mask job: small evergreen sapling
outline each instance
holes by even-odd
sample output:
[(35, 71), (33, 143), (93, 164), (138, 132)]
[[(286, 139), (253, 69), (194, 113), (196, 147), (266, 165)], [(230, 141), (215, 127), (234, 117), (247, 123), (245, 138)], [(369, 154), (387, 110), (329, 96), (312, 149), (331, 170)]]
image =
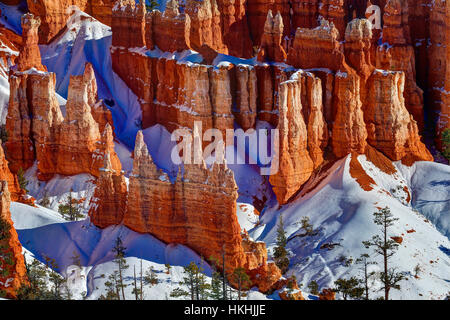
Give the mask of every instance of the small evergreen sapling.
[(307, 287), (308, 287), (309, 290), (311, 294), (316, 295), (320, 294), (319, 293), (319, 286), (317, 282), (313, 280), (313, 281), (310, 282)]
[(123, 246), (123, 243), (121, 237), (118, 237), (116, 240), (115, 245), (112, 251), (113, 251), (115, 255), (115, 259), (112, 261), (117, 265), (118, 269), (118, 279), (117, 283), (122, 295), (122, 299), (126, 301), (125, 293), (124, 289), (128, 286), (124, 283), (124, 274), (123, 276), (124, 271), (128, 269), (129, 265), (127, 264), (125, 259), (126, 247)]
[(27, 188), (27, 187), (29, 183), (27, 179), (26, 179), (24, 175), (25, 173), (23, 169), (21, 168), (20, 167), (17, 173), (18, 182), (21, 189), (25, 191), (27, 193), (29, 192)]
[(354, 277), (352, 277), (348, 279), (342, 279), (342, 278), (335, 281), (335, 287), (334, 291), (342, 294), (343, 299), (346, 300), (350, 297), (351, 298), (355, 299), (359, 299), (363, 296), (364, 292), (364, 288), (360, 286), (361, 282), (361, 281)]
[(443, 153), (444, 157), (448, 160), (450, 161), (450, 129), (445, 129), (442, 134)]
[(234, 270), (234, 271), (231, 276), (233, 280), (237, 285), (238, 293), (238, 301), (239, 299), (240, 301), (244, 291), (247, 291), (250, 287), (252, 283), (251, 284), (250, 278), (247, 273), (246, 273), (244, 268), (240, 267), (239, 267)]
[(277, 231), (277, 235), (276, 246), (274, 250), (273, 256), (276, 264), (283, 274), (287, 272), (290, 262), (288, 256), (288, 252), (286, 248), (287, 244), (287, 238), (286, 233), (284, 229), (284, 224), (282, 215), (280, 215)]

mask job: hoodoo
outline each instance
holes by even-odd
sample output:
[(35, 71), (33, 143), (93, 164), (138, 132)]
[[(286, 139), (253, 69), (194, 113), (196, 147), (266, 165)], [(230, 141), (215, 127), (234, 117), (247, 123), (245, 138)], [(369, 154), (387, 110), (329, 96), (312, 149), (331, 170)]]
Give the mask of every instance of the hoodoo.
[(109, 0), (0, 0), (0, 298), (17, 299), (206, 299), (358, 300), (383, 299), (448, 299), (450, 264), (450, 229), (448, 221), (450, 133), (450, 0)]

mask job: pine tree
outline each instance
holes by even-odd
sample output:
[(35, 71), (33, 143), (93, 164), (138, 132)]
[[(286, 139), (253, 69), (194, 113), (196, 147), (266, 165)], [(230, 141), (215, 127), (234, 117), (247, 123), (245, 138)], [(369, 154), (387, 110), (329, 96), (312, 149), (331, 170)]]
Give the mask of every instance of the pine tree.
[(317, 231), (315, 230), (314, 230), (313, 226), (310, 222), (310, 218), (306, 216), (305, 216), (300, 220), (301, 228), (302, 229), (303, 229), (305, 233), (301, 236), (305, 237), (308, 236), (313, 236), (317, 235)]
[(158, 278), (154, 270), (153, 271), (153, 267), (150, 267), (149, 270), (146, 271), (144, 278), (144, 282), (148, 285), (152, 286), (158, 284)]
[(81, 210), (78, 204), (78, 201), (72, 197), (73, 189), (71, 189), (66, 203), (64, 204), (59, 205), (58, 211), (63, 217), (68, 216), (67, 220), (72, 221), (76, 221), (84, 216), (81, 214)]
[(311, 281), (308, 285), (308, 289), (310, 290), (311, 294), (316, 295), (320, 294), (319, 293), (319, 287), (317, 282), (313, 280), (314, 281)]
[(141, 293), (142, 295), (141, 289), (138, 288), (137, 281), (136, 271), (136, 267), (134, 265), (134, 271), (133, 284), (134, 286), (132, 292), (135, 296), (135, 300), (140, 300), (140, 299)]
[(205, 300), (209, 296), (209, 292), (210, 286), (206, 281), (206, 277), (202, 266), (198, 267), (193, 261), (188, 266), (184, 267), (184, 273), (185, 275), (180, 283), (181, 286), (187, 287), (187, 291), (181, 288), (177, 288), (171, 292), (170, 297), (190, 297), (191, 300)]
[(151, 11), (155, 9), (159, 6), (159, 4), (157, 0), (147, 0), (146, 3), (146, 7), (147, 11)]
[(242, 295), (243, 291), (247, 291), (249, 288), (251, 284), (250, 278), (247, 273), (246, 273), (244, 268), (240, 267), (239, 267), (234, 270), (234, 271), (231, 276), (233, 280), (237, 285), (238, 293), (238, 300), (241, 300)]
[(142, 259), (140, 259), (140, 300), (144, 300), (143, 287), (144, 278), (143, 280), (143, 274)]
[(417, 264), (414, 269), (414, 276), (415, 278), (419, 278), (419, 275), (422, 271), (421, 265), (419, 264)]
[(383, 284), (384, 293), (385, 293), (384, 299), (389, 300), (389, 293), (391, 289), (400, 289), (399, 282), (405, 278), (403, 273), (398, 272), (394, 269), (389, 267), (389, 260), (397, 251), (399, 245), (393, 240), (388, 238), (388, 234), (389, 228), (393, 226), (398, 219), (394, 218), (389, 208), (385, 207), (374, 213), (374, 223), (382, 228), (380, 228), (381, 235), (374, 235), (370, 241), (363, 241), (364, 246), (367, 248), (373, 247), (376, 254), (377, 254), (383, 257), (383, 263), (384, 271), (380, 273), (380, 279)]
[(24, 175), (25, 173), (23, 169), (21, 168), (20, 167), (17, 173), (18, 182), (21, 189), (25, 191), (27, 193), (29, 192), (27, 188), (27, 187), (29, 183), (25, 177)]
[[(13, 255), (10, 249), (9, 241), (11, 237), (11, 232), (10, 234), (11, 227), (10, 223), (9, 223), (0, 216), (0, 278), (6, 279), (10, 276), (11, 268), (14, 264)], [(6, 291), (0, 289), (0, 297), (6, 297)]]
[(369, 255), (367, 254), (362, 254), (356, 261), (356, 263), (362, 265), (363, 279), (364, 288), (365, 294), (365, 300), (369, 300), (369, 288), (370, 290), (369, 282), (370, 278), (374, 275), (374, 272), (369, 273), (368, 268), (368, 266), (374, 264), (374, 262), (369, 261)]
[(225, 243), (222, 248), (222, 291), (223, 295), (222, 300), (224, 300), (224, 301), (228, 299), (227, 296), (227, 279), (226, 270), (225, 265), (226, 267), (226, 262), (225, 257), (226, 259), (225, 248)]
[(197, 296), (197, 287), (196, 289), (197, 281), (197, 274), (199, 273), (199, 269), (197, 265), (192, 261), (188, 266), (184, 267), (184, 275), (183, 280), (179, 284), (188, 288), (186, 291), (181, 288), (177, 288), (171, 292), (170, 297), (190, 297), (191, 300), (195, 300)]
[(169, 264), (165, 264), (166, 271), (167, 272), (165, 273), (170, 275), (171, 267), (171, 265)]
[(1, 125), (0, 128), (0, 144), (5, 143), (8, 141), (9, 137), (9, 133), (6, 129), (6, 125)]
[(448, 159), (450, 162), (450, 129), (445, 129), (442, 134), (443, 153), (444, 157)]
[(123, 272), (127, 269), (129, 268), (129, 267), (126, 262), (125, 257), (126, 247), (123, 246), (123, 242), (120, 236), (116, 239), (115, 245), (112, 251), (114, 252), (115, 256), (114, 262), (118, 267), (118, 287), (120, 290), (122, 295), (122, 299), (126, 301), (125, 294), (125, 290), (124, 290), (127, 286), (124, 282)]
[(210, 287), (211, 287), (210, 298), (213, 300), (223, 300), (223, 284), (222, 273), (220, 273), (219, 268), (219, 261), (216, 257), (211, 256), (209, 260), (211, 261), (211, 265), (213, 270), (212, 275)]
[(63, 298), (62, 292), (61, 292), (63, 285), (66, 281), (66, 279), (65, 279), (57, 273), (58, 266), (56, 263), (55, 259), (49, 257), (45, 257), (46, 265), (47, 267), (51, 269), (51, 270), (48, 277), (51, 284), (52, 284), (51, 293), (52, 300), (62, 300)]
[(45, 192), (44, 196), (41, 200), (39, 204), (43, 207), (48, 208), (49, 208), (50, 204), (50, 200), (47, 194), (47, 192)]
[(82, 264), (80, 254), (76, 251), (74, 249), (73, 254), (71, 258), (73, 266), (74, 265), (81, 269), (82, 268)]
[(212, 300), (222, 300), (223, 298), (222, 285), (222, 280), (221, 273), (217, 271), (214, 271), (212, 275), (211, 284), (211, 291), (210, 296)]
[(120, 287), (118, 279), (119, 279), (119, 275), (118, 271), (114, 271), (113, 273), (109, 275), (108, 280), (104, 284), (107, 290), (106, 292), (106, 296), (102, 295), (99, 299), (102, 300), (120, 300), (120, 294), (119, 289)]
[(205, 274), (203, 268), (200, 268), (200, 272), (197, 276), (197, 294), (198, 300), (207, 300), (210, 295), (209, 290), (210, 292), (211, 286), (206, 280), (207, 279)]
[(349, 278), (351, 279), (342, 279), (342, 278), (335, 281), (335, 287), (334, 291), (342, 294), (344, 300), (348, 300), (348, 297), (356, 299), (360, 299), (361, 297), (364, 293), (364, 288), (359, 286), (361, 282), (357, 278), (353, 277)]
[(25, 257), (25, 265), (27, 273), (27, 277), (29, 281), (29, 285), (24, 284), (19, 288), (18, 295), (18, 300), (44, 300), (49, 298), (50, 294), (47, 288), (47, 281), (48, 275), (47, 268), (38, 261), (34, 259), (31, 264), (28, 264)]
[(280, 215), (277, 231), (277, 236), (276, 245), (273, 256), (276, 264), (283, 274), (287, 272), (290, 262), (288, 257), (288, 253), (286, 249), (287, 244), (287, 240), (286, 233), (284, 229), (284, 224), (282, 215)]
[(11, 236), (10, 231), (11, 229), (11, 225), (5, 220), (0, 217), (0, 241), (4, 241), (9, 240)]
[(292, 294), (294, 291), (294, 289), (298, 288), (298, 286), (297, 279), (295, 275), (293, 275), (287, 279), (287, 282), (286, 287), (288, 292), (288, 296), (292, 296)]

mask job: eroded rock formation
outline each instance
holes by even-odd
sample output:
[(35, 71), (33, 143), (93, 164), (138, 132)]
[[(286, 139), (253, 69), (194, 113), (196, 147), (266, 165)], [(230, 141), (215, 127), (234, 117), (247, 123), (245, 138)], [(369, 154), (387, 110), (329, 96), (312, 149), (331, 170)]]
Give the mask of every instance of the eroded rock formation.
[(28, 282), (26, 269), (23, 254), (22, 256), (22, 247), (18, 239), (18, 236), (11, 219), (10, 208), (11, 199), (7, 181), (1, 179), (0, 184), (0, 270), (2, 271), (0, 275), (0, 292), (7, 298), (15, 298), (21, 285), (25, 284)]
[[(427, 45), (429, 66), (429, 81), (428, 86), (430, 89), (430, 95), (429, 100), (432, 109), (430, 113), (433, 123), (436, 123), (436, 134), (438, 146), (442, 148), (441, 140), (443, 131), (450, 128), (450, 35), (450, 3), (447, 1), (435, 1), (431, 3), (430, 14), (430, 40)], [(424, 67), (428, 70), (427, 66)]]
[(360, 94), (361, 78), (351, 69), (347, 69), (347, 72), (340, 72), (336, 74), (334, 92), (336, 116), (332, 131), (332, 142), (334, 154), (338, 157), (343, 157), (352, 152), (364, 153), (366, 145), (367, 131), (364, 120), (364, 115), (362, 109), (362, 103)]
[(127, 199), (127, 184), (124, 176), (122, 172), (118, 172), (113, 169), (109, 153), (105, 155), (103, 167), (100, 170), (100, 175), (96, 182), (96, 187), (94, 195), (91, 201), (91, 208), (90, 213), (91, 221), (101, 228), (105, 228), (111, 225), (118, 224), (123, 220), (125, 214)]
[(42, 22), (41, 28), (39, 32), (39, 37), (40, 43), (48, 43), (63, 30), (67, 27), (70, 27), (69, 18), (78, 10), (88, 13), (103, 23), (111, 26), (111, 12), (114, 0), (93, 0), (89, 1), (85, 0), (60, 0), (56, 1), (52, 0), (27, 0), (27, 3), (29, 12), (41, 18)]
[(17, 63), (19, 71), (25, 71), (34, 68), (40, 71), (46, 71), (46, 68), (42, 65), (40, 51), (38, 45), (38, 33), (39, 27), (41, 23), (41, 19), (31, 14), (27, 14), (22, 17), (21, 23), (23, 32), (23, 46), (20, 52), (19, 57)]
[(34, 205), (34, 199), (31, 197), (26, 195), (26, 191), (22, 189), (19, 184), (18, 178), (16, 175), (12, 174), (10, 170), (0, 140), (0, 181), (7, 181), (8, 187), (10, 194), (11, 201), (20, 202), (31, 205)]
[(411, 39), (410, 28), (408, 23), (409, 13), (408, 1), (402, 0), (388, 0), (384, 9), (384, 23), (382, 37), (382, 45), (379, 46), (376, 53), (377, 67), (386, 70), (403, 71), (406, 77), (405, 82), (405, 102), (407, 108), (422, 129), (424, 125), (424, 109), (423, 92), (418, 86), (416, 82), (416, 61), (414, 49)]
[(292, 44), (288, 52), (288, 64), (298, 68), (308, 69), (315, 68), (327, 68), (334, 71), (341, 69), (345, 59), (342, 46), (339, 41), (339, 32), (334, 24), (322, 18), (319, 26), (313, 29), (303, 28), (298, 28), (295, 34)]
[(280, 135), (280, 141), (279, 145), (275, 145), (276, 155), (278, 157), (279, 169), (277, 173), (270, 176), (270, 182), (280, 204), (288, 203), (288, 201), (310, 177), (314, 169), (314, 164), (307, 150), (308, 140), (307, 130), (302, 111), (302, 83), (299, 78), (280, 84), (279, 93), (279, 123), (277, 128)]
[(433, 161), (433, 158), (420, 139), (416, 122), (406, 108), (403, 92), (405, 77), (404, 73), (393, 71), (377, 71), (370, 77), (369, 86), (371, 89), (369, 93), (368, 105), (365, 115), (368, 126), (368, 140), (369, 144), (390, 158), (395, 161), (407, 158), (409, 163), (418, 160)]
[[(280, 61), (284, 59), (283, 49), (292, 48), (288, 61), (292, 66), (304, 68), (327, 68), (337, 71), (342, 62), (343, 50), (339, 50), (339, 42), (345, 38), (347, 24), (356, 18), (370, 17), (376, 10), (373, 5), (379, 6), (382, 30), (374, 30), (370, 52), (373, 65), (382, 70), (404, 71), (405, 75), (405, 106), (418, 123), (419, 131), (424, 128), (424, 113), (428, 112), (435, 125), (438, 141), (443, 130), (449, 126), (448, 95), (448, 74), (444, 57), (448, 56), (447, 51), (449, 5), (446, 1), (412, 0), (317, 0), (295, 1), (276, 0), (266, 1), (254, 0), (242, 1), (218, 0), (186, 1), (181, 12), (177, 1), (168, 1), (166, 12), (147, 12), (143, 6), (136, 6), (134, 1), (97, 0), (93, 1), (79, 0), (50, 1), (46, 0), (28, 0), (29, 11), (43, 20), (40, 35), (41, 42), (47, 42), (54, 37), (66, 26), (70, 11), (70, 6), (74, 5), (112, 27), (114, 36), (123, 38), (123, 44), (114, 46), (126, 48), (146, 47), (152, 50), (156, 46), (163, 51), (177, 51), (193, 49), (205, 54), (205, 58), (217, 52), (248, 58), (254, 55), (256, 48), (262, 48), (260, 58)], [(269, 10), (279, 13), (283, 24), (281, 48), (279, 44), (279, 31), (269, 37), (264, 28)], [(345, 53), (347, 63), (353, 66), (360, 53), (347, 43)], [(143, 102), (144, 113), (150, 112), (151, 106)], [(327, 41), (328, 28), (336, 41)], [(322, 37), (317, 31), (306, 30), (323, 27)], [(328, 46), (335, 46), (335, 50), (321, 50)], [(324, 21), (329, 21), (329, 28), (323, 25)], [(367, 40), (353, 44), (357, 47)], [(133, 10), (123, 9), (128, 5)], [(316, 41), (307, 41), (312, 36)], [(137, 86), (127, 82), (130, 87)], [(9, 3), (15, 0), (3, 0)], [(367, 49), (363, 55), (367, 57)], [(371, 10), (365, 11), (371, 5)]]
[(278, 12), (274, 18), (270, 9), (264, 26), (264, 33), (262, 37), (261, 43), (261, 47), (260, 51), (258, 55), (258, 60), (261, 61), (269, 60), (270, 61), (281, 61), (279, 62), (286, 61), (287, 55), (282, 45), (283, 29), (284, 29), (283, 20), (281, 14)]
[[(285, 10), (286, 3), (274, 1), (265, 7), (253, 1), (249, 2), (248, 15), (252, 32), (255, 25), (261, 24), (261, 13), (265, 12), (258, 58), (260, 62), (254, 65), (223, 63), (211, 67), (212, 59), (200, 63), (180, 62), (176, 56), (172, 59), (162, 58), (132, 48), (141, 44), (141, 40), (131, 46), (118, 42), (112, 51), (114, 68), (141, 100), (144, 128), (157, 123), (163, 124), (171, 131), (181, 127), (193, 128), (194, 121), (202, 121), (204, 130), (214, 127), (223, 130), (232, 128), (235, 122), (244, 129), (255, 128), (256, 120), (263, 120), (280, 129), (280, 170), (270, 178), (279, 202), (286, 203), (325, 161), (343, 157), (351, 153), (364, 154), (368, 144), (378, 147), (386, 143), (380, 135), (374, 134), (374, 121), (371, 116), (375, 109), (382, 109), (374, 96), (376, 89), (376, 67), (403, 72), (407, 80), (396, 89), (405, 94), (404, 102), (388, 102), (389, 106), (408, 118), (410, 113), (416, 118), (423, 105), (422, 94), (416, 83), (414, 56), (410, 43), (408, 18), (409, 10), (393, 0), (387, 2), (386, 9), (383, 2), (375, 1), (377, 5), (383, 5), (382, 13), (386, 14), (382, 45), (378, 46), (377, 39), (381, 33), (373, 28), (373, 24), (364, 18), (367, 3), (359, 2), (328, 1), (317, 9), (317, 2), (309, 1), (310, 8), (293, 7), (291, 14)], [(184, 16), (180, 14), (175, 3), (171, 2), (164, 15), (178, 21), (190, 20), (189, 32), (185, 28), (177, 33), (177, 37), (183, 34), (179, 51), (189, 46), (193, 33), (197, 47), (202, 44), (200, 38), (212, 44), (209, 32), (200, 32), (202, 23), (210, 25), (209, 3), (189, 4)], [(432, 159), (418, 136), (421, 121), (409, 119), (404, 136), (393, 135), (392, 143), (404, 149), (403, 155), (386, 153), (392, 160), (415, 154), (409, 159)], [(137, 13), (138, 21), (151, 21), (152, 25), (140, 39), (147, 39), (145, 51), (158, 45), (154, 35), (156, 11), (147, 15), (145, 20)], [(188, 13), (194, 7), (203, 12), (191, 20)], [(123, 13), (134, 5), (128, 5), (113, 18), (119, 22)], [(120, 38), (121, 31), (115, 37), (113, 28), (113, 43)], [(325, 156), (325, 151), (329, 145), (332, 153)], [(300, 78), (288, 81), (294, 73)], [(404, 113), (399, 106), (403, 105), (409, 110)], [(219, 1), (218, 9), (227, 7)], [(274, 19), (271, 9), (278, 12)], [(300, 68), (308, 72), (295, 72)], [(194, 19), (197, 25), (191, 30)], [(287, 65), (279, 64), (287, 59)], [(294, 26), (300, 27), (293, 33)], [(297, 18), (289, 20), (289, 15)], [(288, 130), (289, 125), (296, 130)], [(256, 16), (249, 12), (257, 12)]]
[[(55, 92), (55, 74), (30, 70), (23, 72), (15, 72), (10, 77), (10, 100), (6, 128), (10, 135), (5, 147), (11, 170), (16, 173), (21, 169), (25, 170), (29, 168), (37, 161), (38, 175), (41, 180), (49, 180), (54, 174), (73, 175), (84, 173), (89, 173), (95, 176), (99, 176), (99, 170), (103, 165), (103, 158), (106, 153), (110, 153), (114, 169), (120, 171), (121, 165), (114, 151), (113, 135), (111, 126), (108, 122), (110, 117), (107, 111), (97, 104), (97, 98), (95, 78), (92, 66), (88, 64), (83, 75), (71, 77), (68, 98), (66, 106), (66, 118), (63, 117)], [(95, 121), (91, 107), (95, 108), (94, 115), (100, 122)]]
[(133, 169), (130, 179), (127, 200), (125, 202), (126, 188), (123, 176), (111, 169), (110, 162), (106, 161), (98, 182), (93, 205), (90, 211), (91, 221), (101, 227), (122, 223), (134, 231), (151, 234), (164, 242), (184, 244), (195, 250), (209, 261), (216, 259), (222, 261), (223, 253), (225, 258), (225, 267), (228, 273), (238, 267), (244, 267), (252, 277), (252, 281), (264, 292), (269, 290), (278, 280), (281, 275), (277, 267), (267, 261), (267, 251), (264, 243), (254, 243), (246, 237), (242, 237), (236, 213), (237, 188), (232, 171), (224, 164), (216, 162), (209, 169), (204, 163), (200, 165), (184, 165), (184, 169), (179, 171), (173, 182), (169, 176), (155, 165), (144, 141), (142, 132), (139, 132), (136, 139)]

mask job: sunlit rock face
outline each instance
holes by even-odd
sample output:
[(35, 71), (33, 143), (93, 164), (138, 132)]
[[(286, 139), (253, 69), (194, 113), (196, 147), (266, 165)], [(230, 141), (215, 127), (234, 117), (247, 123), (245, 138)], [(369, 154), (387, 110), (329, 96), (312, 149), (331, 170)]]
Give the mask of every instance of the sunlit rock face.
[(184, 170), (178, 172), (175, 181), (171, 181), (168, 175), (156, 166), (143, 139), (143, 134), (139, 131), (135, 145), (133, 170), (130, 177), (128, 192), (122, 175), (111, 168), (110, 159), (106, 160), (98, 181), (94, 199), (90, 212), (91, 221), (100, 228), (121, 223), (133, 230), (142, 233), (149, 233), (167, 243), (177, 243), (189, 246), (209, 261), (225, 259), (225, 269), (231, 271), (238, 267), (244, 267), (252, 276), (252, 282), (264, 292), (268, 291), (279, 279), (281, 275), (277, 267), (267, 261), (267, 251), (264, 243), (255, 243), (242, 236), (236, 213), (237, 189), (233, 173), (225, 164), (215, 163), (209, 168), (204, 164), (199, 165), (193, 164), (184, 166)]
[(115, 153), (112, 128), (109, 122), (111, 118), (110, 112), (101, 106), (97, 100), (97, 88), (92, 66), (88, 64), (83, 75), (71, 77), (66, 108), (66, 117), (63, 117), (55, 92), (55, 74), (37, 71), (33, 69), (23, 72), (18, 71), (10, 75), (10, 101), (6, 123), (6, 127), (10, 135), (5, 147), (11, 170), (16, 174), (20, 169), (25, 170), (29, 168), (37, 161), (38, 177), (42, 180), (50, 180), (55, 174), (68, 175), (76, 175), (82, 173), (88, 173), (99, 177), (99, 170), (103, 165), (103, 158), (106, 153), (111, 154), (111, 162), (115, 170), (121, 171), (121, 164)]
[(40, 43), (48, 43), (58, 35), (63, 30), (67, 27), (70, 27), (69, 19), (76, 10), (80, 10), (89, 14), (103, 23), (111, 26), (111, 14), (114, 0), (60, 0), (56, 1), (52, 0), (27, 0), (28, 9), (30, 13), (40, 17), (42, 24), (39, 33), (39, 37)]
[(0, 263), (0, 267), (2, 271), (0, 275), (0, 290), (6, 294), (6, 298), (16, 298), (20, 287), (28, 283), (27, 272), (22, 251), (22, 247), (19, 241), (18, 236), (11, 219), (10, 207), (11, 201), (10, 193), (8, 189), (8, 182), (5, 180), (0, 180), (0, 220), (2, 228), (0, 242), (1, 248)]

